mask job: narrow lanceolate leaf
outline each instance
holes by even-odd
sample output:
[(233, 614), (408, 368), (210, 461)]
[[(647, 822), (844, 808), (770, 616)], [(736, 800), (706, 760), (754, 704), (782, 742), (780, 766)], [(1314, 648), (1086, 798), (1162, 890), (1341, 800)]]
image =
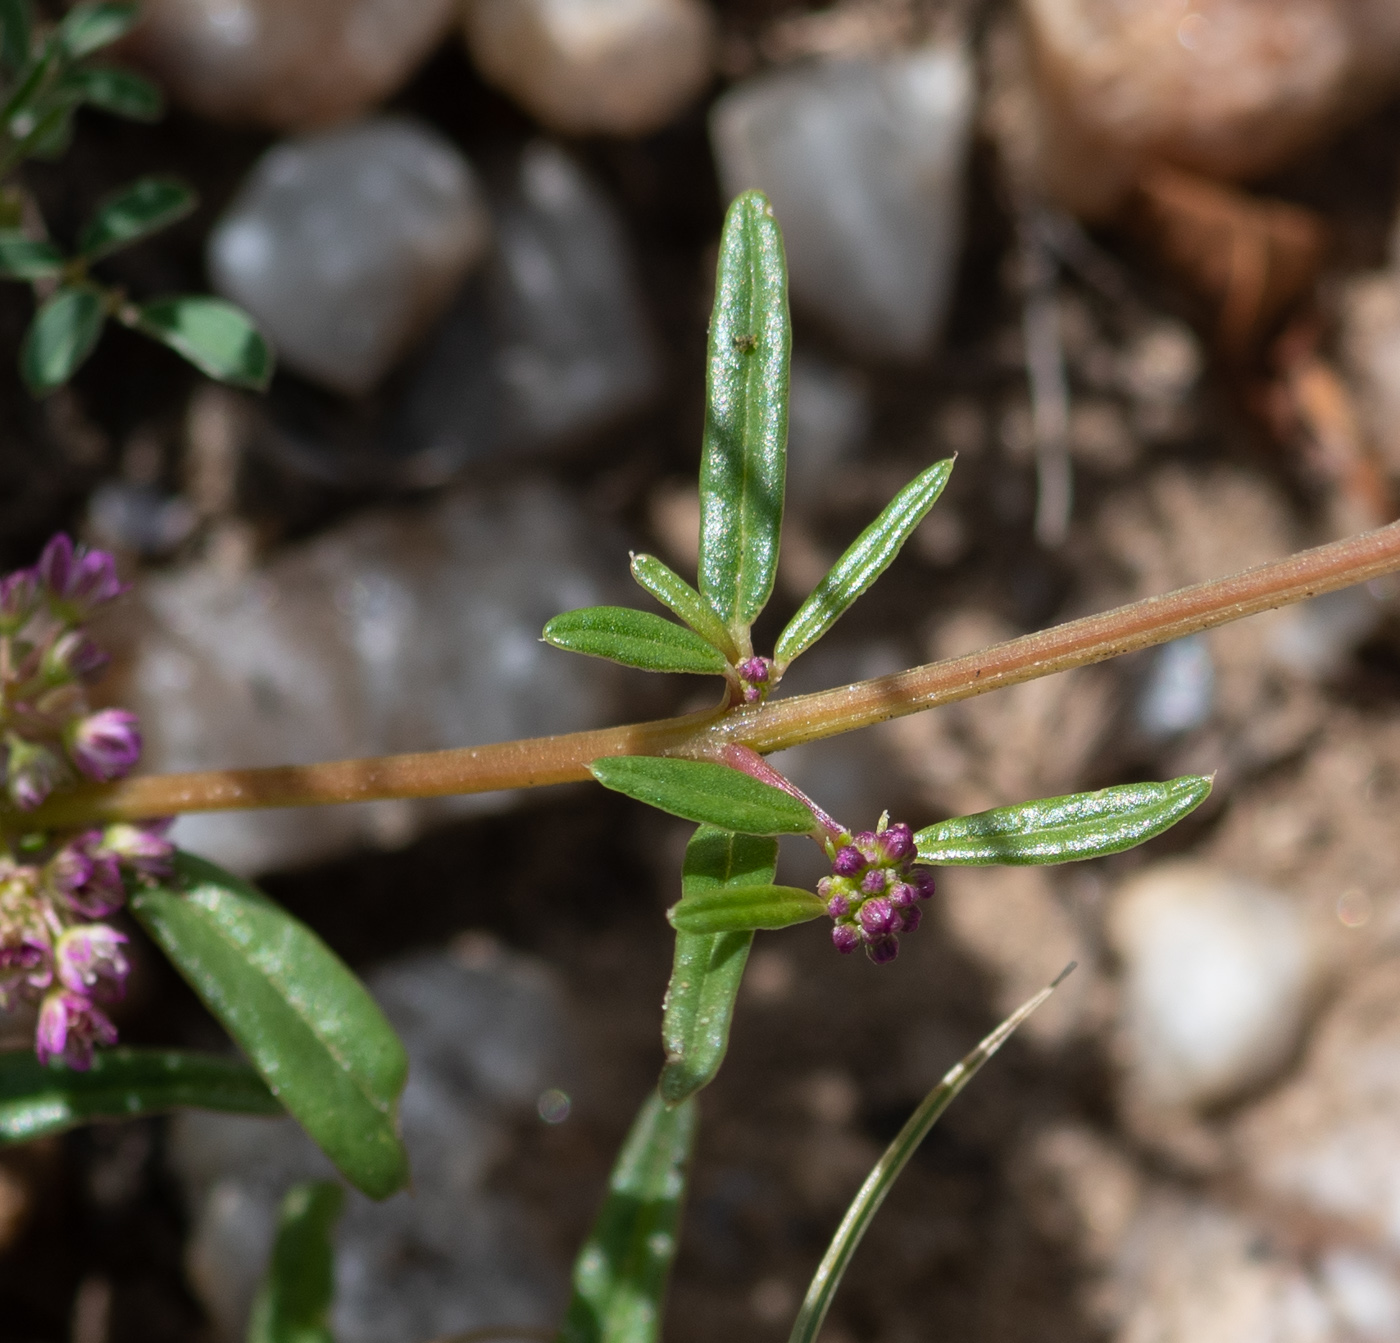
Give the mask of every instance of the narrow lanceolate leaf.
[(825, 904), (819, 897), (803, 889), (776, 885), (765, 885), (742, 890), (718, 891), (683, 899), (668, 910), (668, 919), (679, 932), (716, 934), (725, 932), (780, 929), (817, 918), (825, 913)]
[[(752, 943), (752, 931), (708, 933), (676, 932), (673, 968), (665, 997), (662, 1034), (666, 1058), (658, 1089), (667, 1104), (676, 1105), (708, 1084), (715, 1076), (726, 1054), (735, 1000)], [(777, 853), (776, 840), (701, 826), (687, 845), (682, 878), (683, 901), (715, 893), (769, 885), (774, 881)]]
[(611, 1173), (606, 1202), (575, 1263), (572, 1300), (556, 1343), (654, 1343), (658, 1339), (670, 1269), (676, 1251), (679, 1226), (697, 1120), (696, 1102), (692, 1099), (669, 1109), (654, 1092), (641, 1108)]
[(131, 903), (137, 918), (246, 1053), (271, 1090), (352, 1183), (373, 1197), (384, 1197), (403, 1186), (408, 1176), (407, 1158), (398, 1135), (397, 1104), (407, 1075), (407, 1060), (401, 1043), (364, 987), (313, 932), (246, 883), (191, 855), (177, 854), (177, 876), (168, 887), (140, 892)]
[(114, 42), (127, 33), (135, 24), (139, 16), (139, 7), (133, 3), (89, 3), (77, 5), (69, 11), (58, 30), (58, 40), (65, 54), (71, 59), (76, 60)]
[(707, 600), (687, 582), (656, 557), (645, 554), (634, 554), (631, 559), (631, 572), (637, 583), (688, 625), (693, 630), (732, 661), (738, 661), (739, 651), (727, 629)]
[(789, 1338), (789, 1343), (815, 1343), (832, 1300), (850, 1261), (881, 1204), (924, 1138), (959, 1093), (1027, 1017), (1044, 1002), (1073, 967), (1072, 963), (1053, 983), (1024, 1004), (951, 1069), (921, 1103), (885, 1151), (848, 1208), (810, 1284)]
[(106, 313), (104, 296), (91, 285), (59, 288), (38, 310), (25, 336), (20, 355), (21, 374), (32, 391), (41, 396), (66, 382), (90, 355), (101, 333)]
[(257, 390), (265, 389), (273, 374), (274, 360), (271, 348), (246, 313), (232, 303), (206, 296), (181, 296), (148, 302), (137, 309), (132, 325), (145, 334), (164, 343), (209, 376), (229, 384)]
[(1039, 800), (951, 819), (916, 833), (918, 861), (933, 865), (1034, 865), (1074, 861), (1123, 851), (1159, 835), (1193, 810), (1209, 795), (1213, 779), (1203, 776), (1185, 776), (1166, 782), (1148, 782), (1112, 787), (1100, 791)]
[(646, 756), (623, 756), (598, 759), (589, 766), (594, 777), (604, 786), (682, 818), (750, 835), (767, 835), (811, 832), (817, 824), (809, 808), (783, 791), (729, 767), (711, 762)]
[(124, 1119), (186, 1107), (250, 1114), (280, 1114), (283, 1109), (256, 1073), (241, 1061), (207, 1053), (123, 1048), (98, 1051), (88, 1072), (41, 1065), (30, 1050), (0, 1054), (0, 1143), (24, 1142), (90, 1121)]
[(164, 100), (160, 90), (151, 82), (131, 71), (112, 67), (78, 66), (65, 73), (60, 86), (63, 91), (99, 109), (134, 120), (149, 122), (159, 119), (164, 109)]
[(50, 242), (30, 239), (17, 232), (0, 232), (0, 277), (29, 280), (55, 275), (62, 269), (65, 259), (59, 249)]
[(334, 1294), (334, 1261), (333, 1232), (343, 1207), (343, 1189), (328, 1180), (296, 1184), (283, 1199), (268, 1273), (253, 1303), (246, 1343), (333, 1343), (329, 1320)]
[(700, 479), (701, 507), (699, 589), (735, 636), (745, 632), (769, 599), (776, 574), (785, 481), (790, 334), (785, 257), (781, 233), (767, 199), (755, 190), (737, 197), (728, 212), (721, 237), (715, 301), (709, 336), (706, 413)]
[(556, 647), (606, 659), (650, 671), (723, 675), (729, 665), (724, 655), (692, 630), (651, 613), (628, 608), (611, 606), (579, 609), (556, 616), (544, 627), (543, 639)]
[(30, 55), (32, 24), (32, 11), (29, 0), (0, 0), (0, 58), (9, 71), (16, 72), (26, 64)]
[(197, 197), (191, 188), (176, 178), (151, 176), (136, 181), (107, 198), (84, 229), (79, 240), (79, 250), (88, 260), (95, 260), (173, 223), (191, 212), (197, 204)]
[(773, 659), (780, 671), (824, 635), (849, 606), (881, 576), (941, 494), (953, 470), (952, 458), (935, 463), (903, 488), (870, 526), (858, 537), (801, 606), (777, 640)]

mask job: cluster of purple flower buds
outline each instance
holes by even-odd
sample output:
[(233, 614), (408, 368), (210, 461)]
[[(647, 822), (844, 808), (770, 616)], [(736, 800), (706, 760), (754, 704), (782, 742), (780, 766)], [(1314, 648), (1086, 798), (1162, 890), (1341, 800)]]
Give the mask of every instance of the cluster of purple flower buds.
[(934, 894), (934, 876), (926, 869), (914, 867), (916, 848), (911, 828), (904, 824), (888, 825), (883, 819), (879, 830), (843, 835), (833, 847), (833, 875), (820, 880), (816, 891), (826, 901), (828, 914), (835, 920), (832, 936), (835, 947), (845, 955), (863, 946), (868, 957), (878, 965), (893, 960), (898, 953), (898, 936), (915, 931), (923, 914), (918, 904)]
[(739, 679), (742, 702), (748, 704), (763, 702), (772, 686), (772, 661), (758, 655), (739, 662), (735, 668)]
[(39, 1003), (35, 1045), (40, 1062), (60, 1057), (73, 1069), (89, 1068), (94, 1044), (115, 1044), (117, 1030), (102, 1008), (122, 998), (130, 965), (124, 951), (126, 936), (100, 919), (117, 911), (125, 903), (127, 882), (152, 883), (170, 875), (173, 846), (165, 836), (169, 820), (138, 824), (118, 824), (69, 836), (56, 844), (38, 836), (27, 836), (0, 856), (0, 1009), (7, 1010), (23, 1001)]
[(112, 555), (74, 545), (67, 535), (58, 534), (48, 542), (36, 566), (0, 577), (0, 757), (3, 761), (5, 789), (11, 802), (25, 811), (35, 808), (55, 789), (75, 782), (82, 777), (104, 782), (128, 773), (140, 756), (141, 742), (135, 714), (117, 708), (91, 710), (84, 687), (101, 673), (109, 658), (80, 628), (94, 609), (123, 592)]

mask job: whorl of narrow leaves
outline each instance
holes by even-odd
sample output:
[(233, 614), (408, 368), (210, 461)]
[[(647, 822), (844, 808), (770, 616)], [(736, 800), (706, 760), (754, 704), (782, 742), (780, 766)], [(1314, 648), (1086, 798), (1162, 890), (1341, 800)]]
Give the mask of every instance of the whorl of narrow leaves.
[(595, 760), (589, 769), (600, 784), (658, 809), (695, 822), (751, 835), (802, 834), (812, 832), (817, 825), (812, 813), (805, 805), (781, 790), (734, 769), (713, 762), (648, 756), (619, 756)]
[(948, 458), (929, 467), (901, 490), (879, 516), (847, 550), (799, 608), (776, 642), (774, 660), (779, 672), (824, 635), (849, 606), (881, 576), (941, 494), (951, 474), (954, 460)]
[[(662, 1035), (666, 1059), (658, 1087), (666, 1104), (676, 1105), (708, 1084), (716, 1074), (726, 1053), (735, 1000), (752, 943), (752, 931), (701, 933), (677, 931), (673, 967), (664, 1002)], [(774, 881), (778, 845), (770, 838), (738, 834), (702, 825), (687, 844), (682, 877), (682, 902), (720, 892), (767, 886)]]
[(556, 1343), (655, 1343), (659, 1336), (669, 1273), (677, 1247), (680, 1219), (697, 1121), (696, 1102), (692, 1099), (669, 1109), (655, 1092), (642, 1105), (610, 1176), (606, 1201), (574, 1265), (572, 1300)]
[(919, 862), (935, 865), (1036, 865), (1074, 861), (1124, 851), (1162, 833), (1194, 809), (1209, 795), (1212, 779), (1204, 776), (1183, 776), (1167, 782), (1146, 782), (1107, 788), (1100, 791), (1039, 800), (954, 818), (924, 829), (915, 835)]
[(692, 630), (654, 614), (629, 608), (608, 606), (579, 609), (556, 616), (544, 627), (543, 639), (555, 647), (607, 659), (647, 671), (707, 674), (723, 674), (729, 666), (723, 654)]
[(95, 1120), (127, 1119), (187, 1107), (250, 1114), (280, 1114), (283, 1109), (256, 1073), (243, 1062), (211, 1054), (123, 1047), (96, 1052), (88, 1072), (41, 1065), (31, 1049), (0, 1055), (0, 1143), (24, 1142)]
[(715, 301), (709, 336), (706, 413), (700, 479), (701, 515), (698, 587), (739, 643), (771, 594), (776, 572), (785, 482), (790, 335), (785, 258), (780, 230), (767, 199), (755, 190), (738, 196), (729, 209), (721, 237)]
[(176, 878), (165, 887), (138, 892), (130, 905), (136, 917), (250, 1059), (270, 1089), (350, 1181), (371, 1197), (383, 1198), (405, 1185), (408, 1175), (407, 1157), (398, 1134), (397, 1104), (407, 1076), (407, 1058), (397, 1037), (361, 983), (314, 933), (249, 884), (183, 852), (176, 856)]
[(334, 1343), (329, 1322), (334, 1293), (334, 1262), (333, 1231), (343, 1208), (343, 1189), (330, 1181), (298, 1183), (284, 1196), (268, 1272), (252, 1307), (247, 1336), (248, 1343)]

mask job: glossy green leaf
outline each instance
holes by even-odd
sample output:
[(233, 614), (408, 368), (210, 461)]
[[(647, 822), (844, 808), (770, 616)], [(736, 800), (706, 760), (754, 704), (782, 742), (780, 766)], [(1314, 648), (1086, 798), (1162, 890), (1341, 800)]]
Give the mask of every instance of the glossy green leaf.
[(781, 790), (730, 767), (706, 761), (644, 756), (621, 756), (598, 759), (589, 766), (594, 777), (606, 787), (685, 819), (751, 835), (810, 833), (817, 823), (808, 807)]
[(50, 242), (32, 240), (17, 232), (0, 232), (0, 276), (13, 279), (30, 280), (57, 274), (66, 262), (63, 254)]
[(773, 659), (780, 671), (823, 636), (846, 610), (883, 573), (940, 496), (953, 470), (952, 458), (933, 464), (901, 490), (873, 523), (862, 532), (803, 603), (777, 640)]
[(769, 202), (759, 191), (748, 191), (730, 205), (721, 237), (715, 301), (709, 335), (706, 412), (700, 478), (701, 504), (699, 590), (737, 638), (759, 614), (771, 594), (777, 566), (785, 481), (790, 335), (786, 267), (781, 233)]
[(29, 0), (0, 0), (0, 60), (10, 72), (17, 72), (29, 61), (32, 39), (32, 7)]
[(250, 318), (240, 308), (223, 300), (204, 296), (184, 296), (153, 301), (140, 307), (133, 325), (143, 333), (169, 346), (208, 376), (233, 385), (262, 391), (271, 379), (274, 365), (272, 350)]
[(351, 1182), (372, 1197), (385, 1197), (404, 1185), (408, 1177), (407, 1157), (398, 1135), (397, 1105), (407, 1074), (407, 1057), (396, 1035), (360, 982), (314, 933), (249, 884), (190, 854), (177, 854), (177, 877), (168, 888), (141, 891), (131, 899), (134, 914), (252, 1061), (272, 1091)]
[(106, 314), (104, 296), (92, 285), (59, 288), (38, 310), (25, 336), (20, 355), (20, 370), (28, 386), (37, 395), (46, 394), (66, 382), (90, 355), (101, 333)]
[(80, 66), (67, 71), (62, 82), (63, 89), (90, 105), (113, 114), (139, 121), (152, 122), (160, 118), (164, 110), (164, 98), (159, 88), (150, 81), (131, 71), (113, 67)]
[(95, 260), (169, 225), (190, 213), (197, 205), (197, 196), (186, 184), (172, 177), (149, 176), (136, 181), (107, 198), (84, 229), (79, 240), (79, 251), (90, 260)]
[(677, 1246), (680, 1220), (698, 1115), (694, 1099), (669, 1109), (655, 1092), (642, 1105), (611, 1173), (604, 1206), (574, 1265), (572, 1300), (556, 1343), (655, 1343), (659, 1336), (669, 1275)]
[(724, 675), (728, 665), (724, 655), (694, 631), (655, 614), (630, 608), (606, 606), (579, 609), (556, 616), (544, 627), (543, 639), (555, 647), (606, 659), (650, 671)]
[(1123, 851), (1162, 833), (1194, 809), (1209, 795), (1213, 779), (1203, 776), (1185, 776), (1166, 782), (1146, 782), (1107, 788), (1100, 791), (1039, 800), (950, 819), (915, 834), (919, 862), (935, 865), (1041, 865), (1080, 860)]
[(631, 572), (638, 584), (669, 609), (693, 630), (732, 661), (738, 661), (739, 651), (727, 629), (707, 600), (695, 589), (660, 560), (648, 554), (634, 554), (631, 558)]
[(678, 931), (692, 933), (718, 933), (761, 929), (777, 930), (820, 917), (826, 912), (824, 902), (814, 894), (800, 888), (776, 885), (765, 885), (742, 890), (712, 892), (704, 895), (683, 899), (668, 910), (668, 919)]
[(75, 1071), (59, 1065), (43, 1066), (29, 1049), (0, 1054), (0, 1143), (24, 1142), (95, 1120), (124, 1119), (186, 1107), (250, 1114), (281, 1114), (283, 1109), (256, 1073), (242, 1061), (204, 1053), (124, 1047), (96, 1052), (90, 1071)]
[[(693, 933), (677, 931), (673, 967), (664, 1003), (662, 1035), (666, 1058), (658, 1087), (666, 1103), (676, 1105), (711, 1082), (726, 1054), (735, 1000), (752, 943), (752, 932)], [(685, 854), (682, 883), (683, 899), (702, 898), (715, 892), (770, 885), (774, 880), (778, 846), (776, 840), (701, 826), (691, 838)]]
[(838, 1286), (875, 1214), (922, 1141), (959, 1093), (1029, 1015), (1044, 1002), (1074, 966), (1070, 965), (1051, 985), (1026, 1002), (944, 1075), (939, 1084), (928, 1094), (885, 1151), (848, 1208), (812, 1280), (789, 1338), (789, 1343), (815, 1343)]
[(58, 30), (58, 40), (69, 59), (76, 60), (118, 40), (134, 27), (139, 17), (139, 6), (133, 3), (91, 3), (75, 5), (67, 14)]
[(255, 1299), (248, 1327), (247, 1343), (334, 1343), (329, 1321), (334, 1293), (334, 1256), (333, 1233), (343, 1207), (343, 1189), (331, 1181), (315, 1181), (296, 1184), (283, 1199), (268, 1273)]

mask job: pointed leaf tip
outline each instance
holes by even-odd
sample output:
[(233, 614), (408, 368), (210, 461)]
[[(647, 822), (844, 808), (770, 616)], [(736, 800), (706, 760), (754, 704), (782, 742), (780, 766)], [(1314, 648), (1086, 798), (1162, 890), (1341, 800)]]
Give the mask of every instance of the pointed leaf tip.
[(1161, 834), (1201, 804), (1212, 790), (1210, 777), (1184, 776), (1165, 782), (1145, 782), (1014, 805), (950, 819), (915, 834), (919, 862), (932, 865), (1037, 865), (1076, 861), (1123, 851)]
[(777, 641), (773, 658), (780, 672), (826, 633), (851, 604), (881, 576), (943, 492), (955, 464), (951, 458), (933, 464), (903, 488), (848, 549), (800, 607)]

